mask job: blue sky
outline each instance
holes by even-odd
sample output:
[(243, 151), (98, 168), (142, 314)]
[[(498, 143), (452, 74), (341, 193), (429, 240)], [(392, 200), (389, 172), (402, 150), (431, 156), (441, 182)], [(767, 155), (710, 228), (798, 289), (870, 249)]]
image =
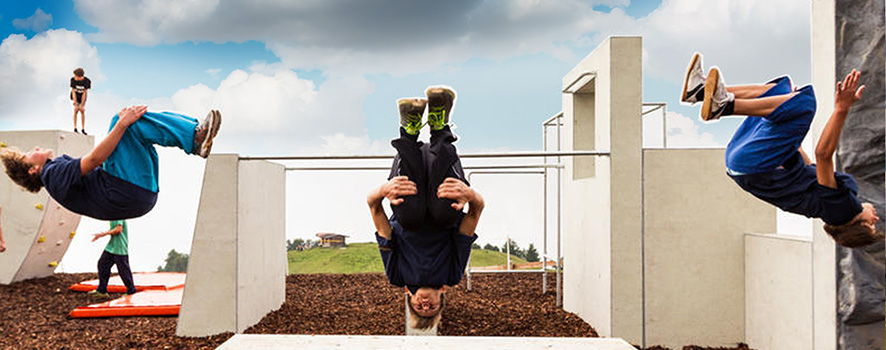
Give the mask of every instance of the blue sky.
[[(87, 130), (100, 139), (111, 115), (128, 104), (147, 104), (154, 109), (174, 109), (200, 118), (210, 108), (221, 109), (224, 121), (214, 151), (252, 155), (394, 153), (387, 142), (397, 134), (396, 98), (422, 95), (426, 86), (445, 83), (459, 91), (453, 118), (462, 152), (541, 150), (541, 122), (561, 110), (561, 78), (609, 35), (643, 35), (644, 101), (668, 103), (669, 143), (682, 147), (725, 146), (740, 118), (705, 125), (697, 120), (697, 108), (679, 104), (677, 97), (688, 59), (695, 50), (705, 54), (705, 65), (718, 64), (730, 83), (755, 83), (783, 74), (791, 74), (796, 84), (810, 83), (809, 0), (754, 0), (716, 1), (546, 0), (413, 2), (404, 0), (254, 1), (45, 0), (4, 2), (0, 7), (0, 114), (0, 129), (72, 129), (67, 84), (74, 68), (83, 66), (94, 84), (87, 105)], [(384, 179), (384, 174), (358, 175), (288, 176), (287, 237), (311, 238), (314, 232), (345, 232), (363, 241), (371, 239), (371, 225), (362, 202), (367, 190)], [(161, 150), (161, 198), (153, 213), (130, 224), (136, 269), (154, 268), (171, 248), (188, 252), (204, 163), (169, 150)], [(513, 212), (496, 214), (491, 208), (480, 228), (481, 243), (500, 244), (509, 233), (520, 243), (536, 242), (539, 223), (511, 222)], [(518, 181), (502, 188), (506, 180), (496, 179), (482, 188), (490, 202), (505, 203), (523, 199), (512, 188), (526, 184)], [(338, 181), (319, 204), (302, 199), (318, 197), (314, 183)], [(71, 254), (99, 254), (101, 246), (75, 240)], [(93, 258), (67, 258), (68, 270), (91, 269)], [(104, 223), (84, 219), (80, 231), (104, 230)], [(337, 207), (334, 221), (324, 208)], [(662, 131), (649, 129), (649, 135), (660, 135)]]

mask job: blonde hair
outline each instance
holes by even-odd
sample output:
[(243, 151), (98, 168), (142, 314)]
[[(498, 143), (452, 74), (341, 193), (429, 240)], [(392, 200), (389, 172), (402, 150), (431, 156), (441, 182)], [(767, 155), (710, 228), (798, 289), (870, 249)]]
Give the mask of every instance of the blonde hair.
[(440, 298), (440, 307), (435, 315), (426, 317), (419, 315), (410, 301), (410, 293), (405, 293), (406, 302), (409, 313), (410, 327), (414, 329), (427, 330), (438, 324), (442, 317), (442, 312), (445, 306), (445, 293), (441, 293)]
[(856, 248), (868, 245), (879, 241), (884, 238), (884, 234), (866, 225), (864, 220), (859, 216), (849, 222), (841, 225), (835, 225), (825, 224), (823, 228), (839, 245), (849, 248)]
[(32, 166), (24, 161), (25, 155), (21, 153), (18, 149), (13, 148), (4, 150), (0, 155), (0, 159), (4, 165), (6, 173), (12, 181), (24, 188), (26, 190), (33, 193), (39, 192), (43, 185), (42, 181), (39, 173), (30, 175), (29, 170)]

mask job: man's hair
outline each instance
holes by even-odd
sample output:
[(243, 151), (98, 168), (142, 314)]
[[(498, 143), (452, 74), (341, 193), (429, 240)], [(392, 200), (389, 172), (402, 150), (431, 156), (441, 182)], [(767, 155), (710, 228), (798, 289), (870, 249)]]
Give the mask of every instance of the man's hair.
[(73, 73), (75, 76), (80, 77), (84, 76), (84, 70), (82, 68), (78, 68), (74, 70)]
[(849, 222), (841, 225), (835, 225), (825, 224), (823, 228), (840, 246), (851, 248), (856, 248), (877, 242), (884, 239), (884, 233), (872, 229), (866, 224), (862, 218), (857, 217)]
[(18, 149), (5, 149), (0, 155), (0, 159), (4, 165), (6, 173), (12, 181), (21, 186), (28, 191), (34, 193), (39, 192), (43, 185), (39, 174), (29, 174), (30, 165), (24, 161), (25, 156)]
[(410, 301), (410, 294), (406, 292), (406, 303), (410, 316), (409, 318), (411, 322), (410, 327), (414, 329), (427, 330), (438, 324), (442, 316), (442, 312), (445, 306), (445, 293), (441, 293), (440, 298), (440, 307), (435, 315), (427, 317), (419, 315)]

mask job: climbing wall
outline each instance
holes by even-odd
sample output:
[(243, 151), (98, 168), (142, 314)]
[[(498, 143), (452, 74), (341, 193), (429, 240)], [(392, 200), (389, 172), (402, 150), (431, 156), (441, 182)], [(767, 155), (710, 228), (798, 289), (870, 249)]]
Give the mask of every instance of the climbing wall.
[[(885, 218), (886, 193), (884, 193), (884, 169), (886, 162), (884, 151), (884, 135), (886, 128), (884, 101), (886, 62), (884, 58), (884, 0), (837, 0), (835, 9), (836, 80), (841, 79), (853, 69), (860, 69), (863, 74), (861, 82), (866, 88), (862, 99), (853, 106), (844, 128), (837, 154), (837, 168), (854, 176), (859, 184), (860, 200), (874, 204), (880, 217)], [(837, 253), (838, 349), (858, 349), (873, 350), (886, 348), (884, 341), (884, 307), (886, 276), (884, 272), (884, 242), (857, 249), (839, 248)], [(882, 219), (878, 226), (882, 233), (885, 224)]]
[[(49, 197), (45, 190), (35, 193), (28, 192), (12, 182), (5, 174), (0, 176), (0, 224), (7, 247), (6, 252), (0, 254), (0, 285), (28, 279), (48, 276), (52, 274), (64, 255), (74, 235), (81, 217), (65, 209)], [(67, 154), (76, 157), (82, 156), (93, 147), (93, 137), (62, 131), (11, 131), (0, 133), (0, 148), (14, 147), (26, 152), (37, 146), (55, 150), (56, 155)]]

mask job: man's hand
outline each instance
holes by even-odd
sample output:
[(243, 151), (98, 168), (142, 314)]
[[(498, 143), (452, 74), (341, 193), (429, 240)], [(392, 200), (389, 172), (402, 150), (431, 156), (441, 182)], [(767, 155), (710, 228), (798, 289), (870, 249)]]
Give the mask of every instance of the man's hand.
[(462, 210), (466, 203), (473, 201), (476, 196), (474, 191), (461, 180), (454, 178), (446, 178), (442, 184), (438, 187), (437, 194), (438, 198), (445, 198), (457, 202), (450, 205), (456, 210)]
[(147, 106), (130, 106), (122, 109), (118, 114), (119, 118), (118, 122), (127, 127), (135, 122), (144, 115), (147, 110)]
[(858, 83), (861, 73), (854, 69), (844, 79), (844, 81), (837, 83), (835, 97), (835, 110), (839, 110), (847, 112), (852, 105), (860, 99), (865, 88), (864, 84), (859, 87)]
[(0, 253), (5, 252), (6, 250), (6, 244), (4, 240), (0, 240)]
[(91, 242), (95, 242), (96, 241), (105, 235), (104, 232), (100, 232), (102, 233), (97, 233), (93, 234), (93, 239), (92, 237)]
[(417, 194), (417, 188), (415, 183), (411, 181), (405, 176), (396, 176), (383, 185), (379, 190), (379, 194), (383, 197), (388, 198), (392, 206), (393, 205), (399, 205), (404, 201), (403, 196), (413, 195)]

